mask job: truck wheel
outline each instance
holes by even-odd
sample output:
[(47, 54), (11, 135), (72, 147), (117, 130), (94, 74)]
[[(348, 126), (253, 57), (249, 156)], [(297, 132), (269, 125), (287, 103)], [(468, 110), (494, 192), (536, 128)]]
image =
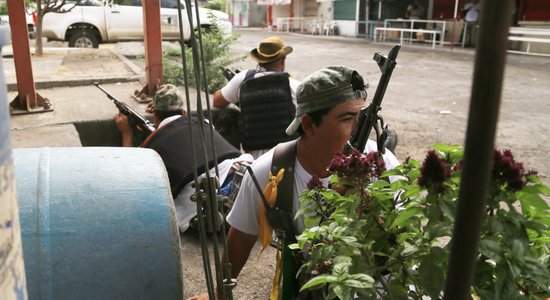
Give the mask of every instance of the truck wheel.
[(91, 32), (84, 30), (75, 30), (70, 36), (68, 41), (69, 43), (69, 47), (86, 48), (98, 48), (99, 44), (99, 41), (97, 37)]

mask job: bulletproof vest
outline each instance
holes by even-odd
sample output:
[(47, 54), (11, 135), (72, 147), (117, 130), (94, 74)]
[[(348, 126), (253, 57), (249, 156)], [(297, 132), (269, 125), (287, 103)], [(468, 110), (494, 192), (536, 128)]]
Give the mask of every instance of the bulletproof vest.
[[(176, 197), (183, 187), (194, 179), (193, 152), (195, 153), (195, 160), (197, 163), (197, 174), (201, 174), (213, 167), (215, 160), (213, 154), (209, 136), (212, 127), (205, 123), (200, 123), (197, 119), (191, 118), (194, 141), (194, 152), (191, 148), (191, 139), (189, 133), (189, 119), (185, 117), (181, 117), (154, 131), (143, 143), (142, 147), (155, 150), (161, 157), (165, 165), (169, 179), (173, 197)], [(239, 157), (241, 153), (224, 139), (221, 135), (212, 129), (214, 145), (216, 152), (216, 157), (218, 162), (228, 159)], [(201, 125), (207, 137), (207, 152), (208, 162), (204, 163), (204, 158), (200, 141), (200, 135)]]
[[(295, 116), (295, 107), (292, 101), (291, 91), (289, 83), (289, 74), (284, 72), (277, 72), (254, 78), (246, 78), (240, 88), (240, 94), (239, 103), (241, 111), (239, 117), (239, 133), (242, 147), (245, 151), (269, 149), (282, 142), (288, 141), (294, 138), (286, 135), (285, 131)], [(253, 77), (254, 73), (250, 75), (248, 73), (246, 77)]]

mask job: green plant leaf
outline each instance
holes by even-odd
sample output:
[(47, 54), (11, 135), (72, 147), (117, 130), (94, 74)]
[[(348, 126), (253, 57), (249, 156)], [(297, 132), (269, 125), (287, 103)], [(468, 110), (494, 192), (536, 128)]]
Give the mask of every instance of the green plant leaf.
[(413, 254), (419, 250), (417, 246), (413, 245), (406, 245), (402, 252), (401, 251), (401, 255), (405, 257), (409, 256)]
[(392, 222), (391, 227), (395, 227), (403, 225), (409, 220), (415, 216), (423, 214), (422, 213), (422, 208), (414, 206), (412, 207), (408, 207), (403, 210), (399, 211), (399, 213), (396, 219)]
[(340, 299), (349, 299), (351, 298), (350, 291), (349, 287), (346, 286), (342, 284), (338, 284), (334, 286), (333, 285), (332, 292)]
[(445, 274), (442, 268), (443, 265), (440, 257), (436, 254), (437, 255), (427, 255), (422, 258), (420, 265), (418, 268), (419, 279), (422, 285), (426, 290), (427, 294), (433, 299), (438, 299), (441, 292), (444, 286), (444, 282)]
[(337, 277), (336, 276), (323, 274), (324, 275), (319, 275), (313, 278), (308, 281), (301, 287), (300, 291), (306, 290), (306, 289), (319, 287), (328, 283), (332, 283), (337, 281)]
[(373, 287), (374, 279), (370, 276), (369, 275), (360, 273), (361, 274), (354, 274), (350, 275), (347, 279), (344, 280), (345, 284), (351, 287), (363, 289)]
[(347, 274), (350, 266), (352, 265), (352, 259), (349, 257), (343, 256), (339, 256), (334, 259), (333, 272), (334, 275), (340, 276), (343, 274)]
[(489, 238), (482, 238), (479, 244), (480, 252), (487, 257), (491, 259), (493, 259), (497, 262), (501, 260), (501, 249), (497, 241), (493, 240)]

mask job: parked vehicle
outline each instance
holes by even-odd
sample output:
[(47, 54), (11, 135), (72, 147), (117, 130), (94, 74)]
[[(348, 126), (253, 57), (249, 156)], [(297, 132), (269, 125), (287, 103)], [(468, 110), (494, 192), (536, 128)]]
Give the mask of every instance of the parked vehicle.
[[(34, 18), (33, 14), (28, 14), (27, 12), (26, 17), (26, 21), (28, 29), (29, 38), (33, 39), (35, 36), (35, 27)], [(0, 24), (8, 24), (9, 26), (9, 15), (0, 15)]]
[[(99, 44), (122, 41), (143, 40), (143, 12), (141, 0), (124, 0), (119, 4), (115, 4), (111, 1), (85, 0), (69, 11), (45, 14), (42, 27), (42, 35), (50, 40), (68, 41), (70, 47), (90, 47), (97, 48)], [(160, 0), (161, 6), (160, 12), (162, 40), (179, 40), (179, 33), (177, 0)], [(222, 12), (203, 8), (199, 8), (199, 13), (201, 28), (210, 29), (215, 22), (220, 29), (227, 34), (231, 34), (232, 27), (227, 14)], [(182, 11), (184, 40), (188, 41), (190, 37), (190, 27), (186, 11)], [(195, 7), (192, 7), (194, 28), (196, 26)], [(68, 10), (75, 4), (68, 4), (63, 9)], [(182, 1), (181, 6), (183, 10), (187, 9)]]

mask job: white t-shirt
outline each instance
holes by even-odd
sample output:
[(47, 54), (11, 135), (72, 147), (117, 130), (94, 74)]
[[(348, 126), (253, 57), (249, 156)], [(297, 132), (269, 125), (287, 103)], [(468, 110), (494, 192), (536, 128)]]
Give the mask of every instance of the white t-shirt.
[[(189, 199), (194, 192), (193, 181), (184, 186), (184, 187), (174, 200), (177, 223), (181, 233), (185, 232), (189, 227), (190, 222), (197, 214), (197, 204)], [(223, 184), (232, 166), (235, 162), (242, 162), (244, 161), (252, 163), (253, 159), (251, 155), (246, 153), (235, 159), (227, 159), (218, 164), (219, 180)], [(215, 176), (215, 167), (210, 170), (210, 176)]]
[[(221, 93), (226, 100), (231, 103), (235, 104), (239, 102), (239, 98), (240, 88), (245, 78), (248, 71), (243, 71), (238, 73), (221, 89)], [(292, 99), (295, 106), (296, 106), (296, 90), (300, 82), (293, 78), (289, 78), (289, 82), (291, 91)], [(255, 74), (253, 78), (257, 78), (269, 74), (276, 72), (271, 71), (267, 71), (264, 69), (260, 69), (260, 71)]]
[[(242, 180), (241, 187), (231, 210), (227, 218), (228, 223), (237, 230), (252, 235), (259, 235), (259, 223), (258, 219), (259, 205), (263, 205), (259, 192), (256, 188), (248, 171)], [(307, 188), (307, 184), (312, 177), (301, 165), (298, 160), (295, 160), (295, 169), (293, 197), (293, 217), (299, 208), (298, 196)], [(252, 166), (253, 171), (262, 190), (268, 182), (268, 174), (272, 164), (273, 148), (271, 150), (257, 159)], [(387, 169), (395, 168), (399, 163), (396, 157), (387, 149), (383, 156)], [(295, 222), (295, 228), (301, 233), (304, 229), (304, 217), (300, 216)], [(377, 147), (374, 141), (369, 140), (365, 149), (365, 153), (376, 151)], [(329, 177), (320, 179), (323, 185), (327, 188), (330, 176)]]
[(477, 22), (479, 13), (480, 5), (479, 3), (468, 3), (464, 6), (464, 10), (466, 10), (465, 21), (468, 22)]
[[(189, 227), (189, 223), (197, 214), (197, 207), (196, 203), (190, 200), (191, 195), (195, 192), (195, 188), (193, 186), (193, 180), (190, 183), (186, 184), (176, 197), (174, 200), (176, 217), (179, 229), (183, 234)], [(225, 180), (233, 163), (246, 161), (250, 163), (254, 161), (253, 157), (249, 154), (243, 154), (239, 157), (234, 159), (226, 159), (218, 164), (219, 178), (222, 184)], [(183, 116), (181, 115), (175, 115), (165, 119), (159, 124), (159, 128)], [(215, 168), (211, 168), (209, 171), (211, 176), (215, 176)]]

